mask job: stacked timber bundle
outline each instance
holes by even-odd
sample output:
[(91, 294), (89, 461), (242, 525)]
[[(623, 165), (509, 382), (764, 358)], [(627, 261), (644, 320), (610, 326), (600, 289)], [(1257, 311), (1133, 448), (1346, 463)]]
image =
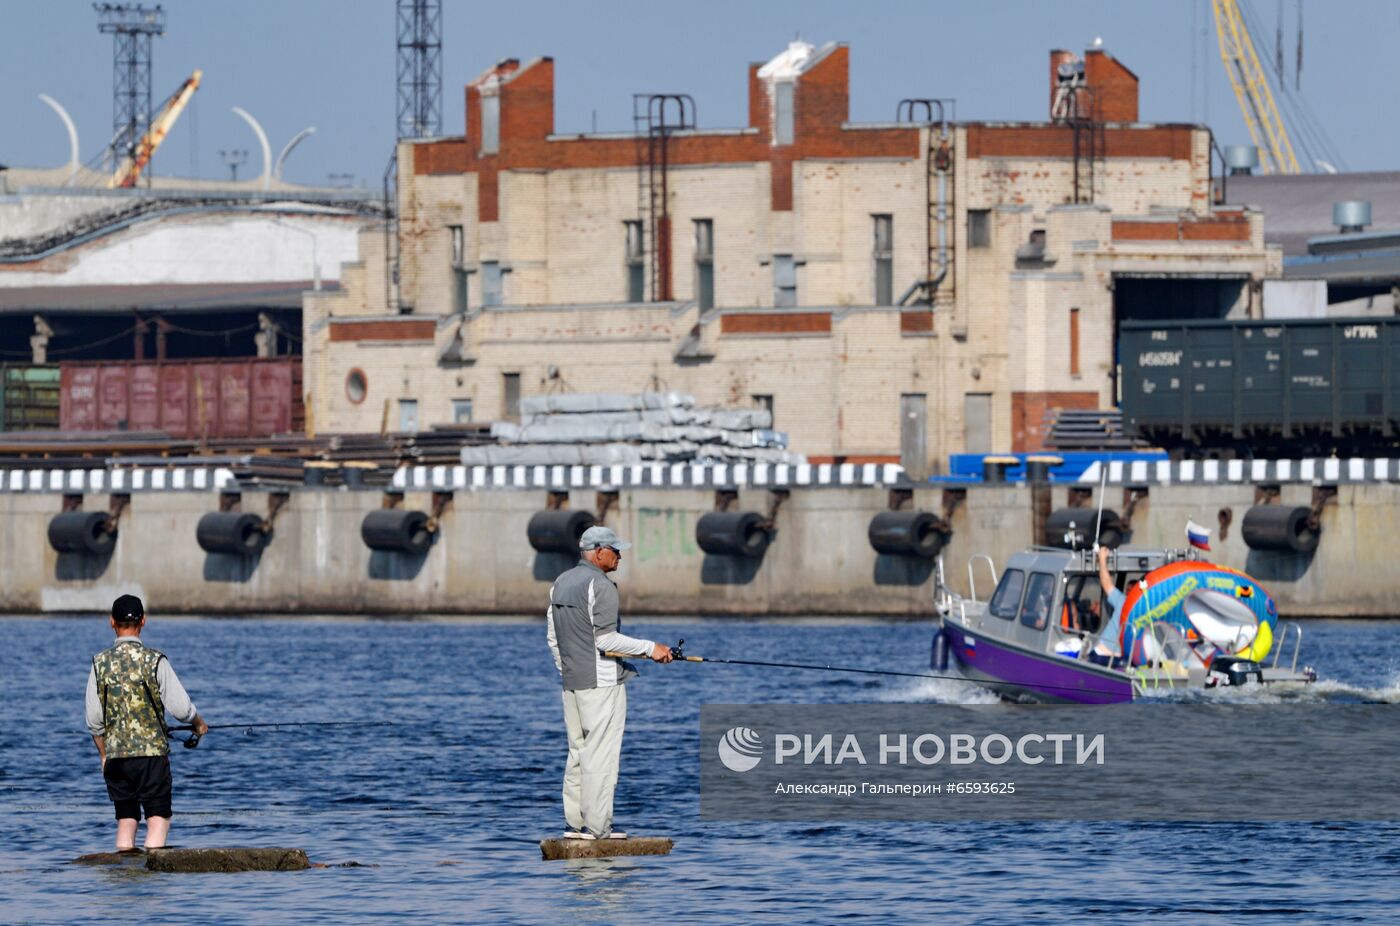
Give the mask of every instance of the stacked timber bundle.
[(501, 446), (463, 447), (460, 460), (466, 465), (602, 465), (662, 462), (738, 462), (803, 463), (804, 456), (787, 451), (787, 434), (772, 430), (772, 413), (763, 409), (697, 408), (694, 397), (669, 391), (628, 394), (596, 393), (560, 394), (527, 398), (521, 401), (521, 423), (496, 422), (490, 432)]

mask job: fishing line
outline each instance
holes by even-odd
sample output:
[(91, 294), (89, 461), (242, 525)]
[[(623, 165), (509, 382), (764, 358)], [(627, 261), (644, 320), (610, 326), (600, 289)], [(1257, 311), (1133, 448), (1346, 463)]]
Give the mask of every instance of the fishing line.
[[(972, 679), (957, 675), (907, 672), (830, 665), (804, 664), (770, 661), (731, 659), (685, 655), (682, 650), (683, 638), (671, 650), (674, 661), (697, 663), (715, 663), (823, 671), (955, 681), (973, 683)], [(1035, 687), (1056, 690), (1122, 696), (1122, 691), (1062, 685), (1038, 684)], [(637, 654), (627, 654), (605, 651), (604, 656), (620, 658), (635, 658)]]
[[(227, 723), (207, 725), (207, 731), (222, 729), (273, 729), (287, 727), (338, 727), (361, 726), (378, 726), (391, 725), (386, 721), (375, 721), (352, 722), (279, 722), (257, 723)], [(168, 735), (188, 749), (196, 749), (203, 735), (195, 732), (190, 724), (168, 728)], [(176, 732), (189, 732), (189, 737), (182, 739), (172, 735)]]

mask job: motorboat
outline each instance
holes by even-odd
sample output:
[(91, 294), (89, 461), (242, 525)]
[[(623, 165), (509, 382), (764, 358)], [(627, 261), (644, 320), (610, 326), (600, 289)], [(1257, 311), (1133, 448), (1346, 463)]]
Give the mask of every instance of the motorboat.
[[(1163, 692), (1243, 685), (1307, 684), (1316, 680), (1316, 671), (1299, 663), (1303, 631), (1296, 622), (1280, 622), (1274, 598), (1248, 574), (1200, 559), (1197, 550), (1119, 548), (1109, 552), (1106, 568), (1124, 595), (1120, 637), (1105, 648), (1122, 655), (1108, 659), (1095, 653), (1110, 612), (1094, 550), (1035, 546), (1013, 555), (1000, 575), (990, 557), (978, 554), (968, 562), (968, 596), (950, 590), (939, 559), (935, 600), (940, 626), (933, 639), (931, 665), (940, 673), (955, 666), (966, 678), (1012, 700), (1066, 703), (1120, 703)], [(979, 579), (990, 595), (984, 600), (978, 596)]]

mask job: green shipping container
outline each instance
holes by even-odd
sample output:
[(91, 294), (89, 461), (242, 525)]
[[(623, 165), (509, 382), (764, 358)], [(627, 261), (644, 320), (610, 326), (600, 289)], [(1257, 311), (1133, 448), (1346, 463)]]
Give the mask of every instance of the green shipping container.
[(3, 364), (0, 369), (0, 426), (4, 431), (53, 430), (59, 428), (60, 386), (60, 369), (57, 365)]

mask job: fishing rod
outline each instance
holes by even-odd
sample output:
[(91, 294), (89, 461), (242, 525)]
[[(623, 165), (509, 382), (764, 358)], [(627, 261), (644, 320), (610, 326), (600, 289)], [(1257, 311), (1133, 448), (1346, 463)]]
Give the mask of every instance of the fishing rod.
[[(968, 682), (968, 678), (958, 675), (908, 672), (892, 670), (879, 670), (854, 667), (753, 660), (706, 657), (683, 654), (684, 639), (680, 639), (676, 646), (670, 647), (673, 661), (697, 663), (712, 663), (825, 671)], [(1067, 691), (1121, 695), (1120, 691), (1073, 686), (1041, 684), (1036, 687)], [(617, 658), (637, 658), (636, 654), (630, 654), (608, 651), (604, 651), (603, 656)]]
[[(372, 726), (388, 725), (388, 722), (281, 722), (259, 723), (228, 723), (207, 725), (207, 731), (222, 729), (271, 729), (287, 727)], [(187, 749), (197, 748), (203, 735), (194, 731), (191, 724), (168, 728), (169, 737), (178, 741)], [(170, 735), (176, 732), (189, 732), (189, 736), (183, 739)]]

